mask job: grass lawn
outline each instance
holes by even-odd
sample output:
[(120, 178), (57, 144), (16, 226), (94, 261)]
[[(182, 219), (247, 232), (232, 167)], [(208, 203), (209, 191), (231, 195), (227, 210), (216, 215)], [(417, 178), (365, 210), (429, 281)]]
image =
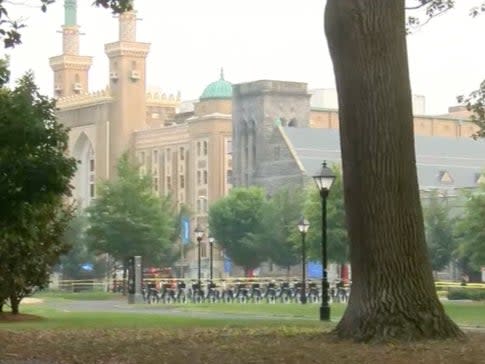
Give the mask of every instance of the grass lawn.
[[(40, 364), (49, 363), (167, 363), (172, 364), (185, 363), (324, 363), (389, 363), (396, 364), (419, 363), (434, 364), (485, 363), (485, 333), (469, 333), (469, 340), (462, 342), (430, 342), (414, 344), (366, 345), (347, 342), (337, 342), (327, 333), (335, 323), (326, 324), (318, 321), (318, 305), (278, 304), (274, 305), (262, 304), (231, 304), (167, 306), (160, 305), (140, 305), (130, 306), (136, 312), (67, 312), (45, 304), (23, 305), (20, 312), (33, 315), (32, 320), (21, 322), (0, 322), (0, 363), (18, 363), (29, 360)], [(446, 311), (460, 324), (485, 326), (485, 305), (476, 303), (445, 303)], [(216, 312), (232, 313), (236, 318), (209, 319), (203, 315)], [(68, 297), (43, 296), (46, 302), (70, 302)], [(335, 319), (343, 314), (344, 305), (332, 305), (332, 314)], [(161, 309), (179, 311), (177, 316), (156, 313), (157, 306)], [(126, 301), (118, 301), (112, 302), (118, 306)]]

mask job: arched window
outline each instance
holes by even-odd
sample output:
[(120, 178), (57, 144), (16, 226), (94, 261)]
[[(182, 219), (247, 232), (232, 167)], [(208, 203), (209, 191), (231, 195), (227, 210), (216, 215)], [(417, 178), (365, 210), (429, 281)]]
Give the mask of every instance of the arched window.
[(74, 199), (79, 203), (82, 208), (87, 207), (91, 200), (95, 197), (96, 191), (95, 192), (96, 173), (95, 153), (91, 142), (85, 133), (81, 133), (74, 146), (72, 154), (77, 161), (78, 162), (77, 169), (73, 182), (74, 187), (73, 194)]

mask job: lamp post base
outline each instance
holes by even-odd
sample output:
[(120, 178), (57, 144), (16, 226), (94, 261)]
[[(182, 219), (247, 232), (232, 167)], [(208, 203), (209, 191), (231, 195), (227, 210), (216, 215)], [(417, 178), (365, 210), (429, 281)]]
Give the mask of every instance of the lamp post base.
[(320, 320), (323, 321), (330, 321), (330, 307), (322, 307), (324, 306), (320, 307)]

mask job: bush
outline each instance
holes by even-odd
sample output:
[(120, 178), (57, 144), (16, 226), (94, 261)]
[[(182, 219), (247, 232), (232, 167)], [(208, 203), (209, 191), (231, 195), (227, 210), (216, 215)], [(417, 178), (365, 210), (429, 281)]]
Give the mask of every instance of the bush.
[(448, 291), (448, 299), (451, 300), (471, 300), (478, 301), (485, 300), (485, 289), (467, 288), (453, 288)]

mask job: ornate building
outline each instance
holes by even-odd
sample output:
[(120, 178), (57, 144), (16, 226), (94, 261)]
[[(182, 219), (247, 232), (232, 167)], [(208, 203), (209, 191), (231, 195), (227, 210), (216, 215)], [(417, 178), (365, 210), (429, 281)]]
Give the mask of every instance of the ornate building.
[[(74, 198), (85, 208), (96, 195), (96, 182), (116, 177), (116, 164), (121, 154), (129, 150), (140, 162), (140, 172), (152, 176), (153, 192), (162, 196), (171, 195), (176, 206), (186, 205), (193, 212), (188, 239), (194, 241), (193, 229), (198, 224), (207, 229), (207, 211), (212, 203), (228, 193), (233, 183), (242, 186), (257, 184), (272, 190), (289, 183), (303, 183), (313, 165), (324, 159), (338, 162), (338, 112), (319, 102), (313, 103), (306, 83), (264, 80), (234, 85), (224, 79), (222, 71), (219, 79), (207, 86), (198, 100), (183, 103), (179, 95), (166, 95), (159, 91), (147, 92), (146, 58), (151, 44), (138, 41), (136, 37), (136, 11), (125, 12), (119, 16), (119, 35), (117, 41), (104, 45), (110, 68), (106, 73), (107, 87), (102, 91), (90, 92), (88, 82), (92, 57), (79, 55), (79, 27), (76, 14), (76, 0), (65, 0), (65, 21), (62, 27), (63, 50), (61, 55), (50, 58), (50, 64), (54, 75), (53, 86), (57, 101), (59, 120), (70, 128), (69, 151), (79, 161), (78, 170), (74, 179)], [(468, 137), (476, 130), (474, 125), (467, 122), (462, 110), (451, 110), (451, 114), (440, 117), (416, 116), (415, 121), (415, 134), (424, 136), (421, 175), (427, 176), (423, 186), (430, 187), (443, 185), (462, 187), (478, 183), (470, 177), (480, 175), (483, 164), (479, 157), (485, 150), (481, 147), (469, 149), (470, 155), (464, 157), (458, 148), (475, 143)], [(182, 270), (187, 275), (196, 276), (196, 265), (193, 244), (180, 245), (183, 253)], [(223, 260), (219, 251), (215, 251), (215, 277), (223, 276)], [(204, 276), (207, 271), (207, 243), (205, 239), (202, 251)], [(438, 149), (432, 149), (434, 141), (448, 138)], [(446, 153), (449, 158), (440, 159), (439, 153)], [(466, 173), (466, 180), (461, 178)]]

